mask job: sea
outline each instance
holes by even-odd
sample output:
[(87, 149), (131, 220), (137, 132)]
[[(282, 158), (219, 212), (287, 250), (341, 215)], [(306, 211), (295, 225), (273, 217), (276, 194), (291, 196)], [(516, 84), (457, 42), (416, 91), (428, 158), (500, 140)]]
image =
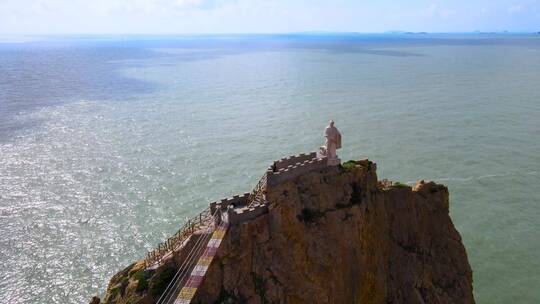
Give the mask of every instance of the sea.
[(428, 34), (416, 33), (360, 34), (307, 33), (303, 34), (143, 36), (139, 35), (102, 35), (0, 37), (0, 302), (14, 304), (47, 303), (87, 303), (92, 295), (103, 295), (110, 277), (139, 258), (175, 232), (189, 218), (205, 208), (210, 202), (251, 190), (272, 160), (293, 154), (317, 150), (324, 140), (322, 133), (331, 118), (343, 135), (343, 148), (337, 152), (342, 160), (369, 158), (378, 164), (378, 176), (412, 185), (418, 180), (431, 180), (447, 185), (450, 192), (450, 215), (464, 242), (473, 271), (476, 303), (540, 303), (540, 34)]

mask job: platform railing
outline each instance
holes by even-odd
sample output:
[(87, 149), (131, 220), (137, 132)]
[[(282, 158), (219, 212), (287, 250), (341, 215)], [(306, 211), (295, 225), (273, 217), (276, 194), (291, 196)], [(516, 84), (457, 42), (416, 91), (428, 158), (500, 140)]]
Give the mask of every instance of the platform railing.
[(148, 253), (145, 258), (145, 267), (147, 268), (157, 264), (162, 264), (164, 257), (178, 249), (182, 243), (190, 237), (193, 233), (215, 223), (210, 210), (209, 207), (190, 219), (172, 236), (165, 241), (159, 244), (156, 249), (153, 250)]
[(247, 206), (251, 206), (255, 204), (261, 204), (265, 203), (265, 195), (267, 187), (267, 176), (265, 173), (260, 179), (259, 181), (248, 197), (247, 200)]
[[(175, 252), (180, 246), (186, 240), (196, 231), (200, 230), (209, 225), (214, 225), (214, 220), (209, 207), (208, 207), (196, 216), (190, 219), (172, 236), (165, 241), (159, 244), (156, 249), (153, 250), (148, 253), (145, 258), (145, 266), (148, 268), (154, 265), (160, 265), (166, 256)], [(258, 204), (265, 204), (265, 196), (267, 185), (267, 175), (264, 174), (247, 198), (247, 206), (252, 206)]]

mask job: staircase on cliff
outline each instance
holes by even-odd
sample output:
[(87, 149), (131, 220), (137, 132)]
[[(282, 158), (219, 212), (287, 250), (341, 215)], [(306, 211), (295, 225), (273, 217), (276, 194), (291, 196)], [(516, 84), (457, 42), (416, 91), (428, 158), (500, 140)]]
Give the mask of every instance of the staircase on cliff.
[(157, 302), (159, 304), (187, 304), (191, 302), (227, 231), (228, 225), (236, 225), (255, 218), (268, 212), (268, 206), (265, 196), (267, 188), (274, 186), (308, 172), (321, 169), (327, 166), (327, 158), (317, 158), (316, 153), (302, 154), (286, 157), (274, 162), (268, 169), (251, 192), (235, 196), (211, 203), (209, 207), (190, 220), (174, 235), (166, 241), (162, 243), (154, 250), (148, 253), (145, 259), (145, 268), (154, 270), (184, 248), (188, 241), (196, 232), (200, 236), (186, 254), (184, 251), (185, 258), (172, 280)]

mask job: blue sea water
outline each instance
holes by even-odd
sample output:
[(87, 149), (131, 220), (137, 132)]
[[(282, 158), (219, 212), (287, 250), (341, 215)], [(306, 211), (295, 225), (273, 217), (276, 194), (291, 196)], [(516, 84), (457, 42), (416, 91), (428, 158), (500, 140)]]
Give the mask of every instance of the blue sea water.
[(378, 35), (332, 35), (105, 36), (35, 37), (26, 41), (0, 43), (0, 295), (10, 303), (86, 303), (91, 295), (103, 292), (110, 277), (175, 232), (185, 219), (214, 200), (250, 190), (272, 160), (294, 153), (311, 151), (322, 144), (321, 132), (330, 118), (343, 133), (344, 148), (338, 152), (343, 160), (368, 157), (378, 163), (379, 177), (413, 183), (419, 179), (434, 180), (449, 186), (452, 218), (463, 238), (474, 273), (474, 291), (477, 303), (540, 303), (540, 205), (540, 35), (453, 34), (423, 35), (394, 34)]

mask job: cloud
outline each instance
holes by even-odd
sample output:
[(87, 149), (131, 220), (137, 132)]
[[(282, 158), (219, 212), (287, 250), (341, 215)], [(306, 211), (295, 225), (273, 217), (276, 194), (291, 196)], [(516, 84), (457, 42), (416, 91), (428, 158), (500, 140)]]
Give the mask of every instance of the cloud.
[(445, 18), (445, 19), (450, 17), (455, 14), (455, 11), (447, 8), (441, 7), (439, 5), (431, 3), (428, 7), (428, 8), (423, 11), (422, 14), (423, 15), (428, 17)]
[(523, 11), (524, 7), (522, 4), (516, 4), (514, 5), (510, 5), (512, 6), (508, 7), (508, 12), (511, 13), (518, 13), (522, 11)]
[(503, 28), (511, 30), (530, 29), (537, 26), (539, 13), (538, 0), (482, 0), (472, 3), (466, 0), (447, 1), (435, 0), (415, 0), (407, 2), (340, 0), (329, 1), (321, 0), (91, 0), (0, 0), (0, 34), (21, 33), (35, 34), (50, 33), (197, 33), (337, 31), (379, 32), (397, 29), (411, 31), (470, 31), (478, 29), (493, 30)]
[(484, 17), (485, 16), (487, 15), (489, 11), (488, 10), (487, 8), (483, 7), (480, 9), (480, 16)]
[(173, 2), (172, 6), (178, 8), (183, 9), (187, 8), (204, 9), (213, 9), (221, 7), (228, 4), (236, 2), (235, 0), (165, 0), (168, 1)]
[(39, 14), (46, 14), (59, 15), (67, 13), (72, 13), (77, 15), (86, 14), (91, 14), (97, 12), (102, 13), (115, 14), (123, 11), (132, 13), (145, 14), (161, 13), (169, 11), (181, 10), (208, 9), (218, 8), (229, 3), (235, 2), (235, 0), (95, 0), (91, 1), (81, 0), (4, 0), (0, 2), (0, 16), (8, 10), (15, 11), (22, 15)]

